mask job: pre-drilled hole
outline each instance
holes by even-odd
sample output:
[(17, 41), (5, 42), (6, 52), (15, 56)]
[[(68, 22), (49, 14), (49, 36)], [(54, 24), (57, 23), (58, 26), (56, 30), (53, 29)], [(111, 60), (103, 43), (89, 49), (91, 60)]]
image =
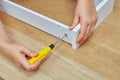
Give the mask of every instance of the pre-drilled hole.
[(68, 36), (65, 32), (64, 36), (67, 37)]
[(57, 25), (57, 27), (60, 27), (60, 25)]

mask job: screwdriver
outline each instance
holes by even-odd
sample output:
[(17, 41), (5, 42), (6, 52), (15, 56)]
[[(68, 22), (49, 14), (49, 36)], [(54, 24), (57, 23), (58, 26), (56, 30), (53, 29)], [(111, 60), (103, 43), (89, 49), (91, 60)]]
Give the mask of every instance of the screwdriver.
[(55, 42), (56, 43), (50, 44), (50, 45), (46, 47), (42, 50), (39, 52), (38, 51), (38, 56), (34, 57), (33, 57), (27, 61), (31, 64), (33, 64), (37, 61), (42, 61), (52, 50), (55, 46), (57, 44), (61, 41), (63, 40), (63, 38), (67, 37), (67, 34), (65, 34), (60, 38)]

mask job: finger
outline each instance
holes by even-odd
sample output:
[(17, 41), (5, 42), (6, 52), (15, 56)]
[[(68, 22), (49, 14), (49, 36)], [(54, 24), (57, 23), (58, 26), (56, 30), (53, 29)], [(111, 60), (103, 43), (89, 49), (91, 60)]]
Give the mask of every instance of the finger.
[(77, 43), (80, 44), (80, 43), (84, 37), (86, 33), (87, 29), (87, 27), (88, 25), (84, 23), (81, 23), (81, 27), (79, 37), (78, 35)]
[(91, 25), (90, 24), (87, 28), (86, 33), (83, 39), (80, 43), (81, 44), (82, 44), (88, 39), (88, 35), (89, 35), (91, 29)]
[(94, 28), (96, 24), (94, 24), (91, 28), (89, 34), (88, 33), (88, 38), (91, 36), (94, 30)]
[(92, 33), (93, 32), (97, 23), (97, 19), (93, 24), (93, 25), (91, 29)]
[(87, 40), (89, 33), (91, 33), (91, 29), (92, 25), (90, 25), (87, 27), (86, 35), (85, 36)]
[(26, 56), (20, 56), (18, 59), (23, 69), (27, 70), (30, 65), (25, 57)]
[(71, 30), (79, 24), (80, 20), (79, 16), (76, 14), (75, 15), (72, 25), (68, 28)]
[(37, 70), (38, 69), (40, 65), (40, 61), (35, 62), (34, 64), (30, 64), (26, 67), (25, 65), (25, 70), (30, 71)]
[(23, 68), (24, 69), (28, 71), (30, 71), (34, 70), (38, 68), (40, 64), (40, 61), (38, 61), (33, 64), (29, 64), (27, 60), (24, 56), (20, 56), (22, 57), (19, 57), (19, 61)]
[(24, 68), (23, 67), (18, 60), (15, 64), (20, 68)]
[(91, 36), (94, 30), (93, 26), (90, 30), (89, 35), (88, 33), (88, 38)]
[(36, 61), (35, 63), (31, 65), (31, 70), (37, 70), (38, 69), (40, 65), (40, 61)]
[(34, 52), (31, 50), (27, 48), (23, 47), (22, 50), (23, 53), (30, 57), (33, 57), (39, 55), (35, 52)]

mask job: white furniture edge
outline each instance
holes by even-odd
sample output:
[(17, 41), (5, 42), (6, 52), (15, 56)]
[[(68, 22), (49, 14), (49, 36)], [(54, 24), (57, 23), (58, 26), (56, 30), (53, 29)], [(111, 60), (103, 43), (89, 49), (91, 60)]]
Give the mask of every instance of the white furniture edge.
[[(69, 30), (68, 28), (69, 28), (68, 26), (59, 22), (49, 18), (45, 16), (31, 10), (27, 8), (13, 2), (9, 0), (0, 0), (0, 10), (12, 16), (29, 24), (33, 26), (50, 34), (56, 37), (60, 37), (65, 34), (67, 34), (67, 37), (63, 40), (69, 43), (72, 44), (72, 48), (77, 49), (80, 45), (76, 43), (77, 37), (79, 33), (80, 29), (80, 24), (76, 26), (73, 30)], [(96, 7), (96, 9), (99, 15), (99, 18), (97, 23), (95, 27), (95, 30), (101, 22), (110, 14), (113, 8), (114, 0), (102, 0)], [(37, 35), (40, 36), (40, 34)]]

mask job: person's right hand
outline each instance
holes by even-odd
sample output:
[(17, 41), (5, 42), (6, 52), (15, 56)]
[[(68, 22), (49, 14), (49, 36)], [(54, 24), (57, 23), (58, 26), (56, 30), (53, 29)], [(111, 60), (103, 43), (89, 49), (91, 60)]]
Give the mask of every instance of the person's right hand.
[(40, 61), (35, 62), (34, 64), (30, 64), (28, 61), (28, 59), (32, 57), (37, 56), (37, 53), (36, 53), (29, 49), (21, 45), (17, 44), (6, 44), (5, 42), (4, 47), (2, 50), (4, 50), (2, 52), (4, 53), (14, 61), (17, 66), (21, 67), (26, 70), (29, 71), (36, 70), (40, 65)]

